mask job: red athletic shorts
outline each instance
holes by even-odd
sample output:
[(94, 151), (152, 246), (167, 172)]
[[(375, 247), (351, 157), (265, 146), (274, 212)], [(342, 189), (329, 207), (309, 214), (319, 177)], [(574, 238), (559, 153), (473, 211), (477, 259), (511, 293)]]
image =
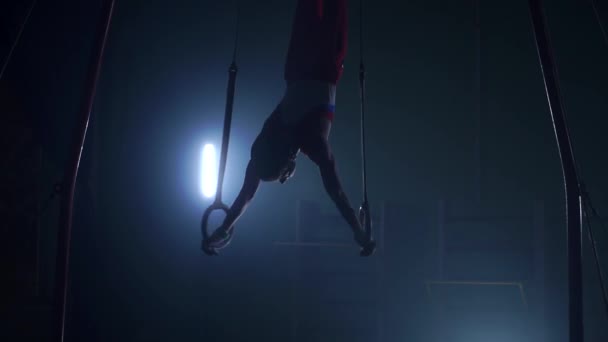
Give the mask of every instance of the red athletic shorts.
[(284, 77), (287, 82), (302, 80), (316, 80), (325, 81), (336, 84), (342, 75), (343, 69), (343, 63), (346, 55), (347, 45), (347, 0), (298, 0), (292, 28), (292, 33), (285, 66)]
[[(347, 0), (298, 0), (296, 11), (293, 21), (292, 33), (285, 66), (284, 77), (287, 83), (310, 80), (320, 81), (337, 84), (342, 74), (347, 45)], [(277, 108), (267, 119), (262, 130), (251, 147), (251, 158), (257, 161), (260, 175), (268, 179), (284, 166), (286, 161), (294, 159), (299, 150), (310, 156), (320, 154), (315, 153), (327, 148), (326, 126), (321, 120), (333, 119), (334, 106), (323, 105), (317, 108), (312, 108), (306, 118), (294, 125), (287, 125), (281, 121)]]

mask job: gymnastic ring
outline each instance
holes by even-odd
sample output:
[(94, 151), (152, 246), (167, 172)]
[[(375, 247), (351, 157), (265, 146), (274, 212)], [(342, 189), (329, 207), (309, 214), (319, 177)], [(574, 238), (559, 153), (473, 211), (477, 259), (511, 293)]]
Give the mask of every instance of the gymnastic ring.
[(369, 206), (368, 202), (364, 201), (361, 205), (359, 209), (359, 219), (361, 223), (364, 227), (366, 237), (368, 241), (367, 245), (362, 248), (360, 252), (360, 256), (368, 256), (372, 255), (375, 251), (377, 246), (376, 242), (372, 238), (372, 224), (371, 215), (369, 212)]
[(206, 243), (210, 235), (208, 228), (208, 223), (210, 216), (213, 211), (220, 210), (224, 211), (227, 215), (229, 211), (229, 207), (225, 204), (220, 202), (216, 202), (209, 206), (204, 213), (202, 217), (201, 223), (202, 243), (201, 247), (205, 254), (212, 256), (214, 255), (218, 255), (217, 249), (211, 247)]
[(367, 239), (371, 239), (372, 235), (372, 224), (371, 215), (369, 212), (369, 205), (368, 203), (364, 201), (361, 205), (359, 209), (359, 220), (365, 231)]

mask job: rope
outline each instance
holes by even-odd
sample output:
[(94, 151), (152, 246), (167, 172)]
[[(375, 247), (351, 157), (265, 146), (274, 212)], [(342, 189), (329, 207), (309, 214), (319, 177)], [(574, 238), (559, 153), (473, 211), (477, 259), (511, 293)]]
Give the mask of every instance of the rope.
[(233, 57), (232, 59), (233, 63), (236, 63), (238, 44), (240, 32), (240, 18), (241, 14), (240, 13), (241, 10), (240, 1), (238, 0), (236, 2), (236, 8), (235, 29), (234, 46), (233, 53)]
[(364, 0), (360, 0), (360, 36), (359, 34), (360, 42), (360, 70), (359, 75), (361, 106), (361, 144), (362, 166), (362, 173), (363, 193), (364, 203), (367, 203), (368, 199), (367, 192), (367, 183), (366, 160), (366, 145), (365, 122), (365, 75), (366, 73), (364, 61), (364, 43), (363, 34), (364, 30), (363, 13), (363, 4)]
[(86, 81), (80, 109), (78, 114), (68, 161), (65, 168), (63, 181), (64, 191), (62, 195), (60, 207), (59, 225), (57, 242), (55, 288), (54, 337), (52, 341), (63, 342), (65, 337), (66, 329), (68, 291), (70, 278), (70, 251), (72, 231), (72, 219), (74, 207), (74, 199), (79, 165), (92, 109), (94, 104), (97, 87), (100, 76), (101, 68), (112, 19), (115, 4), (115, 0), (103, 0), (101, 6), (101, 15), (94, 38), (93, 49), (90, 56), (91, 60), (86, 75)]
[(209, 237), (208, 223), (211, 213), (217, 210), (221, 210), (228, 214), (229, 208), (222, 200), (222, 195), (223, 183), (227, 161), (228, 150), (230, 138), (231, 125), (234, 102), (236, 79), (238, 71), (238, 67), (236, 62), (240, 28), (240, 1), (236, 0), (236, 12), (234, 46), (231, 64), (229, 68), (229, 78), (227, 88), (227, 93), (221, 149), (218, 177), (215, 200), (205, 211), (201, 220), (202, 244), (202, 250), (209, 255), (218, 255), (217, 251), (206, 244), (206, 242)]
[(240, 28), (240, 1), (236, 0), (236, 11), (234, 45), (232, 60), (232, 62), (229, 68), (229, 78), (227, 90), (227, 96), (224, 121), (219, 169), (215, 203), (217, 204), (222, 202), (222, 195), (223, 183), (227, 161), (227, 157), (230, 138), (231, 124), (233, 111), (236, 80), (238, 70), (237, 61), (236, 63)]
[(363, 52), (364, 54), (364, 40), (363, 35), (364, 29), (364, 25), (363, 18), (364, 20), (363, 12), (363, 8), (364, 8), (363, 4), (363, 0), (360, 0), (359, 17), (360, 15), (360, 28), (359, 32), (360, 44), (360, 54), (361, 64), (363, 64), (364, 57)]
[(21, 24), (20, 28), (8, 54), (3, 63), (2, 68), (0, 71), (0, 80), (1, 80), (8, 65), (12, 57), (14, 51), (20, 40), (21, 36), (33, 10), (38, 0), (33, 0), (23, 21)]
[(363, 226), (369, 244), (361, 250), (360, 254), (363, 256), (368, 256), (372, 254), (376, 248), (376, 244), (372, 238), (372, 221), (367, 191), (367, 179), (366, 156), (366, 145), (365, 122), (365, 73), (366, 75), (364, 60), (364, 39), (363, 35), (364, 29), (363, 13), (364, 11), (363, 4), (364, 0), (360, 0), (360, 31), (359, 29), (360, 61), (359, 80), (360, 88), (361, 110), (361, 146), (362, 166), (363, 200), (360, 208), (359, 209), (359, 219)]

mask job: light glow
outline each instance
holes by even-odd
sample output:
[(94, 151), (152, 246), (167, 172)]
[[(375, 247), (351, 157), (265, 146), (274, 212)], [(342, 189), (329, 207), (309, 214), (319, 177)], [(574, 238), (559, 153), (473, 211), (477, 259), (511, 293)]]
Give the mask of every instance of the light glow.
[(201, 189), (202, 193), (206, 198), (210, 198), (215, 196), (217, 190), (218, 176), (218, 164), (216, 150), (214, 144), (205, 144), (203, 148), (201, 162)]

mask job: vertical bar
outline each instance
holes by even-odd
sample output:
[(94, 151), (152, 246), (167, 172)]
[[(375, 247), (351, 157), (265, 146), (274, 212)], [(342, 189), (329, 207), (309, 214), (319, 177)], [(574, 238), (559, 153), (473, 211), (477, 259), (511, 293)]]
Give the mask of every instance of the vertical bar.
[(482, 181), (483, 177), (482, 162), (482, 140), (481, 136), (482, 132), (481, 90), (481, 15), (480, 0), (473, 0), (474, 4), (474, 20), (475, 40), (474, 63), (474, 78), (473, 82), (475, 126), (476, 131), (474, 144), (475, 152), (475, 193), (477, 201), (481, 201), (482, 193)]
[[(443, 199), (439, 200), (438, 215), (438, 238), (437, 242), (438, 256), (438, 270), (437, 279), (441, 281), (445, 280), (445, 260), (446, 256), (445, 237), (447, 218), (447, 200)], [(446, 319), (444, 307), (437, 300), (438, 305), (435, 312), (435, 321), (438, 327), (446, 327)], [(445, 340), (449, 333), (441, 329), (436, 329), (436, 334), (437, 341), (441, 341)]]
[(295, 242), (298, 243), (301, 241), (300, 238), (300, 228), (302, 216), (301, 213), (303, 204), (303, 200), (297, 200), (296, 215), (295, 235)]
[(534, 325), (536, 328), (535, 341), (541, 342), (545, 342), (545, 267), (545, 236), (544, 232), (545, 226), (545, 213), (544, 204), (541, 200), (534, 203), (533, 225), (534, 233), (534, 277), (533, 275), (535, 289), (534, 308), (536, 319)]
[(290, 328), (291, 340), (293, 342), (297, 342), (298, 340), (298, 286), (299, 281), (298, 276), (299, 275), (298, 268), (298, 260), (299, 250), (298, 246), (292, 246), (291, 251), (292, 265), (290, 273), (291, 273), (291, 298), (290, 302), (291, 310), (290, 314), (291, 318), (291, 330)]
[(446, 204), (445, 200), (439, 200), (438, 207), (438, 214), (437, 247), (437, 274), (440, 281), (444, 279), (444, 269), (445, 239), (446, 208)]
[(41, 221), (41, 213), (42, 209), (41, 200), (43, 200), (40, 195), (41, 184), (41, 180), (43, 172), (43, 150), (42, 146), (39, 146), (38, 153), (37, 164), (38, 168), (37, 191), (35, 229), (35, 267), (34, 290), (34, 294), (37, 298), (40, 294), (40, 259)]
[[(299, 293), (298, 289), (299, 281), (299, 248), (297, 245), (292, 248), (291, 258), (292, 256), (291, 280), (291, 320), (291, 342), (298, 342), (298, 324), (299, 326), (298, 317), (299, 304), (298, 297)], [(302, 217), (302, 212), (303, 201), (298, 199), (296, 208), (295, 237), (296, 244), (300, 242), (300, 228)]]
[(567, 215), (567, 231), (569, 298), (569, 342), (583, 342), (584, 335), (583, 326), (583, 300), (582, 277), (582, 223), (580, 190), (575, 162), (565, 117), (565, 113), (560, 92), (557, 71), (541, 0), (529, 0), (529, 4), (534, 34), (548, 101), (561, 161), (565, 187)]
[(55, 291), (55, 307), (53, 341), (63, 342), (65, 335), (67, 292), (69, 283), (69, 258), (74, 195), (79, 165), (91, 112), (95, 97), (98, 80), (101, 68), (104, 50), (111, 21), (114, 5), (114, 0), (103, 0), (101, 14), (95, 39), (92, 56), (87, 73), (85, 88), (74, 132), (69, 159), (64, 171), (64, 187), (65, 191), (62, 195), (59, 221), (57, 255), (56, 260)]
[(379, 234), (379, 245), (380, 251), (383, 255), (385, 253), (385, 249), (386, 247), (385, 243), (386, 229), (386, 209), (388, 205), (388, 201), (383, 201), (381, 204), (380, 221), (381, 219), (381, 228)]
[(385, 201), (381, 203), (378, 236), (378, 248), (376, 260), (377, 272), (377, 294), (379, 298), (378, 304), (377, 315), (378, 324), (377, 341), (381, 342), (385, 340), (385, 318), (384, 311), (386, 307), (385, 270), (385, 247), (386, 215), (387, 202)]

